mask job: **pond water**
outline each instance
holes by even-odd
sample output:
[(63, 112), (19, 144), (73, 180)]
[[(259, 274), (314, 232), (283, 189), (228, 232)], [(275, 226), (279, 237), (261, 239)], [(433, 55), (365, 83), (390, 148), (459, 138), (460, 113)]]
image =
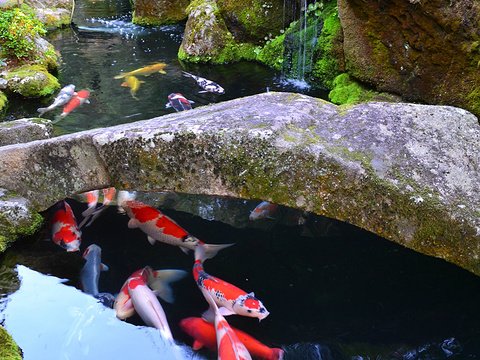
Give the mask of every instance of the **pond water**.
[[(188, 199), (189, 204), (199, 204), (198, 212), (210, 220), (171, 208), (172, 204), (181, 202), (183, 195), (173, 201), (159, 200), (154, 193), (148, 203), (158, 206), (184, 228), (207, 243), (236, 243), (205, 263), (205, 271), (256, 295), (266, 306), (271, 315), (259, 323), (256, 319), (233, 316), (226, 317), (230, 324), (248, 333), (270, 347), (282, 347), (285, 351), (285, 359), (474, 359), (480, 357), (480, 279), (472, 274), (444, 261), (419, 254), (349, 225), (319, 216), (281, 207), (273, 218), (253, 222), (246, 219), (257, 202), (232, 199)], [(157, 243), (151, 246), (142, 230), (127, 228), (128, 216), (119, 214), (115, 206), (111, 206), (91, 226), (83, 228), (81, 252), (68, 253), (50, 241), (43, 241), (50, 236), (47, 224), (41, 234), (14, 244), (0, 260), (5, 264), (0, 284), (15, 283), (15, 268), (19, 263), (36, 271), (66, 280), (58, 294), (58, 279), (37, 287), (31, 292), (16, 291), (9, 285), (3, 286), (4, 300), (0, 318), (21, 346), (25, 344), (25, 359), (43, 359), (37, 349), (53, 347), (61, 359), (101, 358), (95, 356), (108, 350), (117, 359), (132, 359), (123, 352), (122, 337), (143, 336), (147, 345), (137, 348), (138, 358), (147, 358), (152, 352), (165, 350), (155, 332), (146, 328), (140, 317), (132, 317), (125, 323), (115, 319), (110, 310), (95, 302), (92, 297), (85, 295), (79, 299), (79, 273), (84, 263), (80, 255), (92, 242), (102, 247), (102, 262), (109, 266), (109, 270), (101, 274), (99, 287), (101, 292), (117, 293), (130, 273), (149, 265), (156, 269), (172, 268), (185, 270), (191, 274), (194, 259), (173, 246)], [(178, 327), (181, 319), (202, 314), (207, 306), (191, 275), (173, 284), (175, 299), (174, 304), (162, 303), (175, 339), (185, 352), (185, 359), (197, 355), (207, 359), (216, 359), (215, 352), (202, 350), (194, 355), (191, 350), (193, 340)], [(210, 219), (215, 212), (232, 221), (244, 219), (242, 227), (236, 227)], [(79, 221), (86, 204), (68, 199)], [(117, 328), (119, 324), (128, 325), (112, 335), (109, 326)], [(36, 337), (26, 337), (27, 330), (33, 327), (37, 332)], [(61, 295), (66, 290), (76, 292), (75, 299)], [(51, 315), (52, 310), (43, 301), (58, 310), (58, 316)], [(25, 316), (27, 307), (32, 308), (33, 314)], [(39, 331), (36, 324), (43, 321), (45, 325)], [(115, 352), (115, 340), (121, 344)], [(17, 315), (8, 315), (18, 308)]]
[[(76, 2), (73, 24), (70, 28), (50, 32), (47, 38), (61, 54), (61, 62), (59, 78), (62, 87), (71, 83), (76, 85), (76, 90), (90, 90), (89, 104), (84, 104), (55, 125), (56, 134), (69, 133), (94, 128), (111, 126), (155, 117), (176, 112), (171, 108), (165, 108), (169, 94), (178, 92), (194, 102), (195, 107), (269, 91), (299, 92), (326, 99), (327, 91), (309, 88), (302, 82), (285, 80), (280, 72), (254, 62), (241, 62), (216, 66), (182, 63), (176, 58), (184, 30), (184, 24), (146, 28), (131, 24), (131, 11), (128, 0), (107, 0), (93, 1), (81, 0)], [(134, 70), (158, 62), (166, 62), (165, 74), (156, 73), (147, 77), (138, 76), (139, 81), (144, 81), (136, 93), (137, 100), (132, 97), (128, 88), (121, 86), (123, 79), (113, 79), (120, 73)], [(11, 120), (26, 117), (38, 116), (36, 109), (50, 104), (52, 99), (35, 100), (13, 99), (4, 120)], [(181, 75), (183, 70), (217, 82), (225, 89), (225, 94), (198, 93), (200, 89), (194, 80)], [(45, 114), (44, 117), (53, 120), (62, 110), (58, 109)]]

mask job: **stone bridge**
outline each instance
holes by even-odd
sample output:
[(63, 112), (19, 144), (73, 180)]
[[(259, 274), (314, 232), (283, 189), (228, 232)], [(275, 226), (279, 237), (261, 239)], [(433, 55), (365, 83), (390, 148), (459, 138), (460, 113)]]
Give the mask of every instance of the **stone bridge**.
[[(0, 147), (0, 188), (6, 189), (0, 194), (0, 228), (5, 239), (19, 234), (11, 229), (12, 219), (16, 217), (30, 224), (38, 219), (38, 212), (45, 210), (60, 199), (93, 189), (113, 186), (120, 190), (162, 191), (264, 200), (323, 215), (355, 225), (419, 252), (444, 259), (480, 276), (480, 223), (479, 200), (480, 128), (476, 117), (460, 108), (396, 103), (373, 102), (347, 107), (338, 107), (325, 101), (297, 94), (283, 93), (265, 93), (140, 122)], [(44, 122), (38, 125), (47, 136), (50, 124)], [(28, 204), (25, 210), (19, 203)]]

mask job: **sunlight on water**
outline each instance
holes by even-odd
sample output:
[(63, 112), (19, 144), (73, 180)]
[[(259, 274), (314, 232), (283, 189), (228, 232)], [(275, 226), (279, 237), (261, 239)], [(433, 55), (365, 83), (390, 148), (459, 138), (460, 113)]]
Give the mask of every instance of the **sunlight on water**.
[[(154, 328), (132, 325), (117, 319), (113, 309), (104, 307), (94, 298), (72, 287), (63, 284), (64, 280), (51, 276), (44, 275), (19, 264), (17, 270), (21, 283), (20, 289), (3, 300), (3, 309), (2, 316), (5, 327), (23, 351), (25, 360), (58, 359), (136, 359), (140, 358), (175, 359), (171, 348), (165, 344), (158, 331)], [(190, 348), (182, 347), (183, 359), (202, 359), (198, 355), (192, 354)]]

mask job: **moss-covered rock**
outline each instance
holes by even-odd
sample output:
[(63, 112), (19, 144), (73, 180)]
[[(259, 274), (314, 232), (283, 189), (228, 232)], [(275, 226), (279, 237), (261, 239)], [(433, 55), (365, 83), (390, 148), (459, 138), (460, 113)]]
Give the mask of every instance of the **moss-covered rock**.
[(364, 86), (356, 81), (352, 80), (348, 74), (344, 73), (337, 76), (333, 81), (332, 85), (333, 89), (329, 92), (329, 98), (333, 103), (341, 105), (346, 104), (351, 104), (361, 102), (365, 102), (371, 100), (377, 93), (372, 90), (368, 89)]
[(6, 78), (8, 82), (7, 92), (12, 93), (16, 93), (25, 97), (40, 97), (49, 95), (61, 87), (56, 77), (51, 74), (41, 65), (26, 65), (7, 73)]
[(223, 63), (245, 59), (255, 59), (255, 45), (244, 43), (237, 43), (234, 37), (227, 27), (221, 15), (216, 0), (196, 0), (191, 3), (187, 9), (187, 13), (189, 14), (183, 39), (178, 54), (179, 59), (192, 62), (200, 62)]
[(21, 354), (21, 350), (19, 348), (15, 343), (10, 335), (9, 335), (4, 327), (0, 326), (0, 359), (5, 360), (20, 360), (23, 358)]
[(386, 1), (338, 0), (338, 8), (344, 35), (344, 49), (347, 72), (364, 83), (370, 84), (378, 90), (399, 94), (407, 101), (457, 106), (468, 110), (477, 115), (480, 115), (480, 91), (476, 84), (480, 84), (480, 34), (479, 30), (480, 18), (480, 5), (478, 1), (465, 0), (451, 1), (447, 0), (415, 1), (396, 0)]
[(8, 102), (7, 96), (5, 95), (3, 91), (0, 91), (0, 114), (4, 112), (7, 106)]
[(136, 0), (133, 5), (134, 9), (132, 18), (132, 22), (143, 26), (151, 26), (175, 23), (186, 19), (187, 17), (186, 9), (189, 4), (189, 0), (169, 0), (165, 1), (143, 0)]
[(70, 24), (74, 9), (74, 1), (70, 0), (23, 0), (23, 3), (31, 7), (35, 13), (37, 19), (43, 23), (46, 29), (53, 29), (65, 26)]
[(9, 243), (14, 241), (23, 236), (32, 235), (43, 223), (43, 217), (34, 210), (31, 203), (27, 200), (5, 189), (0, 189), (0, 253), (6, 250)]

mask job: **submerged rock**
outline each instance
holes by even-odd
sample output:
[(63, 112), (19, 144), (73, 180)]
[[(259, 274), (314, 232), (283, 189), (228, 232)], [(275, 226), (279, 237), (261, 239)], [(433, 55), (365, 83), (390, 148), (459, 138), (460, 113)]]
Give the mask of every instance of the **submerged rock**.
[(298, 94), (280, 93), (267, 93), (202, 107), (145, 121), (83, 132), (31, 143), (0, 148), (0, 183), (8, 189), (30, 200), (37, 211), (45, 210), (60, 199), (90, 190), (114, 186), (119, 190), (162, 191), (264, 200), (337, 219), (355, 225), (422, 253), (442, 258), (480, 275), (480, 218), (478, 214), (480, 177), (477, 167), (479, 163), (480, 128), (476, 117), (464, 110), (452, 107), (373, 102), (347, 107), (339, 107), (325, 101)]

